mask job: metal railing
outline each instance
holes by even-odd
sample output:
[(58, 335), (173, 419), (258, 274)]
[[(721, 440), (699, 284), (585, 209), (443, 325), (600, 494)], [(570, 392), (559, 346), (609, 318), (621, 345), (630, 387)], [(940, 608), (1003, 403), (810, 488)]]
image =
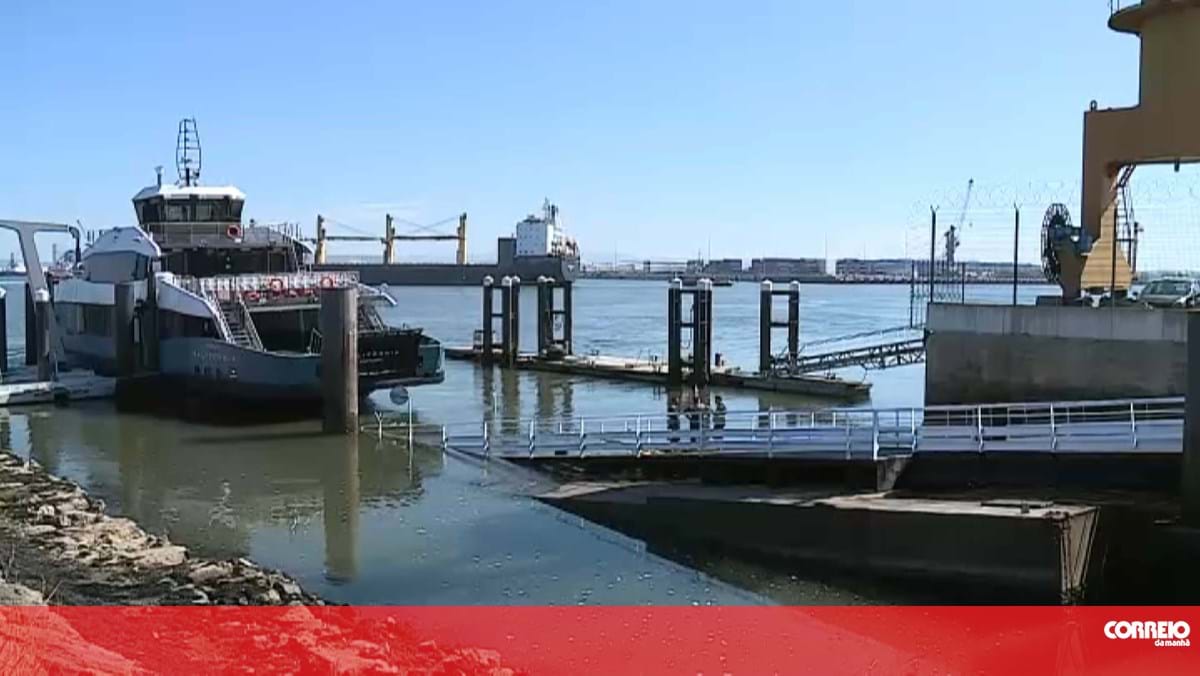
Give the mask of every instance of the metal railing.
[(1183, 398), (874, 409), (842, 409), (779, 411), (700, 412), (554, 420), (504, 419), (444, 426), (443, 447), (488, 457), (637, 456), (667, 452), (782, 457), (815, 457), (866, 459), (921, 453), (1008, 452), (1055, 453), (1178, 453), (1182, 451)]
[(176, 283), (183, 288), (199, 295), (212, 295), (221, 300), (231, 300), (235, 297), (251, 292), (263, 294), (275, 292), (281, 293), (311, 291), (324, 286), (358, 286), (358, 273), (354, 271), (326, 271), (324, 272), (299, 272), (272, 274), (252, 274), (206, 277), (176, 277)]

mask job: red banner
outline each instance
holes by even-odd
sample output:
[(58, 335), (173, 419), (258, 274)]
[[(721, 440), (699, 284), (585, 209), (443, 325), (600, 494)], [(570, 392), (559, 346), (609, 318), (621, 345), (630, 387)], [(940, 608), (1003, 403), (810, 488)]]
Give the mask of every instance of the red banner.
[(0, 609), (0, 666), (6, 674), (87, 670), (111, 673), (254, 670), (258, 672), (386, 672), (398, 669), (452, 673), (816, 673), (1147, 674), (1200, 673), (1200, 647), (1192, 645), (1191, 627), (1200, 627), (1200, 611), (1194, 608), (1151, 607), (720, 607), (272, 607), (39, 607)]

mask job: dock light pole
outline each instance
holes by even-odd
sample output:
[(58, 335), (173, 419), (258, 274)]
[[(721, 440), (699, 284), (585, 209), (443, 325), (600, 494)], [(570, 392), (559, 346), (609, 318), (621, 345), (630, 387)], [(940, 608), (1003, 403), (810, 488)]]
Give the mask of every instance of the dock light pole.
[(668, 382), (670, 387), (677, 388), (682, 385), (682, 356), (681, 351), (682, 329), (682, 307), (683, 283), (681, 279), (675, 278), (670, 283), (668, 289)]
[(480, 362), (486, 366), (492, 364), (494, 359), (493, 346), (493, 331), (495, 315), (493, 306), (494, 302), (494, 279), (489, 275), (482, 279), (482, 330)]

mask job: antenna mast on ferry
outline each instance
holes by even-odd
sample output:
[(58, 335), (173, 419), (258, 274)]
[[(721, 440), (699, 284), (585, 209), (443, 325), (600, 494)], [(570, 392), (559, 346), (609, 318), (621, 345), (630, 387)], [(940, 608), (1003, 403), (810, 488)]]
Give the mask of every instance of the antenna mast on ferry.
[(177, 136), (176, 164), (180, 185), (185, 186), (198, 185), (202, 163), (201, 145), (195, 118), (185, 118), (180, 121)]

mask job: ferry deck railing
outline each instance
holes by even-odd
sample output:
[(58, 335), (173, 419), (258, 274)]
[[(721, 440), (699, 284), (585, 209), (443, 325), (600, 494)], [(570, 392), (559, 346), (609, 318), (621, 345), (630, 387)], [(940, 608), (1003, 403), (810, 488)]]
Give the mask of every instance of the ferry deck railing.
[(249, 274), (200, 277), (177, 276), (176, 281), (182, 288), (202, 296), (212, 295), (221, 300), (229, 300), (248, 293), (269, 293), (275, 291), (286, 293), (290, 291), (312, 291), (323, 286), (358, 286), (358, 273), (354, 271), (325, 271), (321, 272), (295, 272), (272, 274)]
[(1074, 402), (1001, 404), (910, 408), (767, 411), (707, 412), (552, 420), (502, 419), (442, 426), (442, 447), (485, 457), (549, 457), (642, 456), (663, 453), (685, 453), (774, 458), (805, 457), (862, 460), (925, 453), (1025, 452), (1030, 453), (1181, 453), (1184, 398), (1160, 398)]

